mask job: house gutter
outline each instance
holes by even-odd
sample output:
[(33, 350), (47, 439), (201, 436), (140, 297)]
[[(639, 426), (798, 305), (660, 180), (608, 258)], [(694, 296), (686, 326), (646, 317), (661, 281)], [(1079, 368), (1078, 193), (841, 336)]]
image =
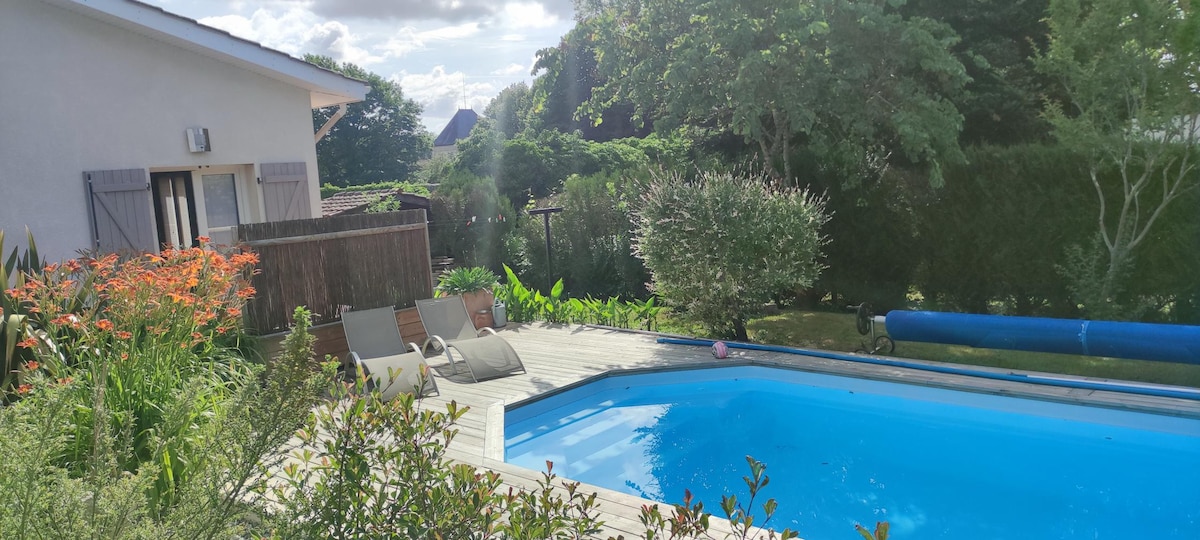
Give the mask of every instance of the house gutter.
[(314, 142), (319, 142), (347, 112), (347, 104), (344, 103), (339, 105), (338, 109), (321, 127), (314, 135)]

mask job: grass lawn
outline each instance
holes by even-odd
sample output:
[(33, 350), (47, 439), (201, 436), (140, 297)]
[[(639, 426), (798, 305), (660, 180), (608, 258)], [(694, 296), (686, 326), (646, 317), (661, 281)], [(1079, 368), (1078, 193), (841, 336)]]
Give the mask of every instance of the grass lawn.
[[(918, 359), (1021, 370), (1035, 371), (1103, 378), (1200, 387), (1200, 366), (1175, 363), (978, 348), (927, 343), (897, 341), (894, 357)], [(747, 326), (750, 340), (759, 343), (849, 352), (862, 348), (869, 337), (858, 335), (853, 314), (815, 311), (787, 310), (780, 313), (751, 321)], [(661, 331), (702, 337), (704, 330), (676, 319), (662, 321)], [(877, 336), (886, 332), (884, 325), (876, 325)]]

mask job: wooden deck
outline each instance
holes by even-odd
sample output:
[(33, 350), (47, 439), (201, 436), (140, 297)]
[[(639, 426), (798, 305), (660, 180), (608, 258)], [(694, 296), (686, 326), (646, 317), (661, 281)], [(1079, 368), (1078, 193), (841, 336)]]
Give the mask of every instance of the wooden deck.
[[(542, 473), (503, 463), (503, 419), (504, 407), (615, 370), (738, 363), (777, 364), (813, 371), (944, 387), (969, 388), (988, 393), (1042, 398), (1057, 401), (1148, 411), (1200, 418), (1200, 401), (1066, 388), (986, 379), (780, 353), (739, 350), (731, 350), (728, 360), (716, 361), (705, 347), (657, 344), (657, 336), (595, 327), (510, 324), (499, 332), (521, 356), (528, 373), (476, 383), (472, 381), (462, 365), (456, 375), (441, 355), (428, 359), (438, 379), (440, 395), (425, 398), (424, 405), (439, 409), (449, 400), (471, 407), (458, 424), (460, 431), (447, 452), (452, 459), (500, 472), (507, 484), (525, 488), (533, 488)], [(596, 486), (584, 485), (585, 493), (597, 492), (603, 519), (608, 528), (602, 538), (622, 533), (627, 538), (641, 538), (642, 530), (638, 517), (641, 506), (649, 501)], [(1009, 373), (1013, 371), (970, 366), (975, 370)], [(721, 520), (713, 520), (714, 529), (721, 530), (729, 525)], [(706, 501), (706, 507), (719, 512), (719, 501)], [(851, 529), (846, 537), (855, 536)]]

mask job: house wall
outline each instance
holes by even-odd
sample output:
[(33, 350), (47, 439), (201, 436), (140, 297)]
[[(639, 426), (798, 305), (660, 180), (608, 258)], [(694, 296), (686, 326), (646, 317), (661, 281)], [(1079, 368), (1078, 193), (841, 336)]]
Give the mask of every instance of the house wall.
[[(93, 247), (87, 191), (83, 171), (114, 169), (181, 170), (210, 166), (240, 165), (257, 175), (259, 163), (306, 162), (309, 181), (309, 216), (319, 216), (319, 188), (309, 91), (40, 1), (0, 2), (0, 115), (0, 230), (6, 231), (8, 250), (29, 225), (42, 253), (50, 259), (69, 257), (78, 249)], [(213, 150), (206, 153), (189, 153), (184, 129), (191, 126), (208, 127)], [(243, 221), (261, 221), (262, 214), (256, 212)]]

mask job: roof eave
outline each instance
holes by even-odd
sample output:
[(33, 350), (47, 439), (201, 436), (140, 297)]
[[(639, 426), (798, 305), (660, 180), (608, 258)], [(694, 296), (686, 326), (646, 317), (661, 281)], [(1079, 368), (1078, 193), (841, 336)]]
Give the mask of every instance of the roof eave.
[(193, 20), (135, 0), (42, 0), (98, 20), (238, 66), (309, 91), (311, 106), (317, 108), (363, 101), (369, 89), (366, 83), (308, 63), (284, 53), (205, 25)]

